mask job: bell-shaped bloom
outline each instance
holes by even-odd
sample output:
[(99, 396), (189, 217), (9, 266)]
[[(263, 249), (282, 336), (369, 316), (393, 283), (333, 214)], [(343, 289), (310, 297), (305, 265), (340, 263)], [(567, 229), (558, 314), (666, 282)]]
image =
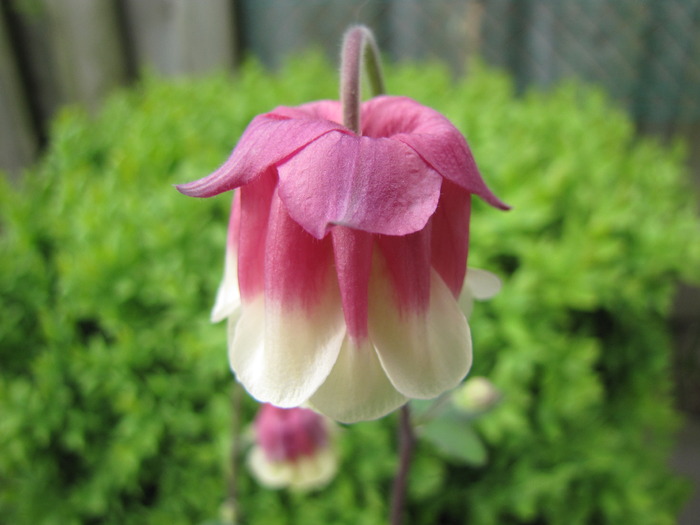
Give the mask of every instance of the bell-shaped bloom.
[(379, 96), (361, 104), (361, 135), (341, 125), (341, 103), (325, 100), (296, 107), (280, 107), (251, 121), (228, 160), (208, 177), (177, 187), (183, 194), (205, 198), (236, 188), (229, 230), (225, 277), (211, 318), (229, 318), (229, 358), (238, 379), (255, 398), (284, 408), (306, 403), (335, 420), (350, 422), (381, 417), (413, 398), (430, 399), (459, 384), (471, 366), (471, 340), (468, 324), (457, 302), (466, 274), (471, 194), (475, 194), (496, 207), (507, 209), (484, 184), (467, 144), (460, 132), (441, 114), (406, 97)]
[(271, 488), (289, 488), (302, 490), (319, 488), (331, 481), (337, 470), (337, 456), (331, 444), (329, 421), (312, 410), (301, 408), (282, 409), (265, 403), (260, 408), (254, 423), (255, 445), (251, 450), (248, 459), (249, 468), (260, 483)]

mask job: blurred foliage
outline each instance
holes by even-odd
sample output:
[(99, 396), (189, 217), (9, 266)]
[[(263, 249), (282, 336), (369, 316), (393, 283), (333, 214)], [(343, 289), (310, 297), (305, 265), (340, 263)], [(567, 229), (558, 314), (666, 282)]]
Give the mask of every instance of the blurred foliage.
[[(230, 194), (202, 201), (181, 196), (170, 185), (201, 177), (222, 163), (252, 116), (277, 106), (336, 96), (336, 71), (319, 59), (306, 56), (274, 75), (249, 62), (237, 75), (174, 82), (148, 77), (136, 88), (113, 95), (95, 120), (73, 107), (56, 119), (46, 157), (17, 187), (0, 187), (0, 362), (0, 522), (16, 524), (189, 524), (215, 520), (228, 494), (232, 378), (227, 367), (225, 326), (209, 326), (208, 315), (221, 273)], [(472, 319), (475, 353), (474, 373), (489, 377), (504, 396), (497, 408), (475, 422), (471, 438), (484, 447), (482, 461), (446, 462), (441, 454), (457, 445), (448, 437), (442, 450), (424, 442), (418, 450), (410, 482), (410, 523), (535, 524), (672, 524), (686, 487), (669, 473), (665, 463), (676, 418), (672, 409), (666, 316), (677, 279), (699, 280), (700, 234), (683, 168), (683, 149), (636, 138), (629, 120), (598, 91), (573, 83), (516, 98), (508, 77), (475, 64), (468, 79), (456, 83), (438, 66), (403, 65), (389, 69), (389, 92), (408, 95), (445, 113), (466, 133), (487, 181), (515, 210), (504, 214), (477, 202), (473, 213), (471, 263), (502, 275), (506, 286), (496, 299), (476, 306)], [(307, 494), (268, 491), (257, 486), (243, 469), (236, 472), (241, 523), (384, 524), (395, 461), (394, 416), (342, 429), (339, 441), (344, 463), (336, 480), (323, 492)], [(253, 402), (245, 398), (244, 419), (252, 418)]]

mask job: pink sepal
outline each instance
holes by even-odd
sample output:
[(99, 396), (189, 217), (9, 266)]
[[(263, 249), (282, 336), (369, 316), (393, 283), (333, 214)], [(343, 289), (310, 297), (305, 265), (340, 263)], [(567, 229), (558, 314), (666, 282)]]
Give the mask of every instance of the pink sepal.
[[(260, 175), (270, 167), (282, 161), (319, 137), (330, 131), (335, 130), (345, 133), (352, 133), (342, 126), (329, 120), (320, 119), (311, 112), (297, 108), (279, 107), (269, 113), (255, 117), (247, 127), (227, 161), (211, 174), (199, 180), (176, 186), (181, 193), (195, 197), (210, 197), (246, 184)], [(324, 106), (317, 111), (323, 111)]]
[[(363, 133), (369, 136), (388, 137), (404, 143), (416, 151), (426, 163), (441, 175), (471, 193), (478, 195), (491, 205), (501, 209), (510, 208), (497, 198), (486, 185), (481, 176), (469, 147), (461, 132), (444, 116), (431, 108), (422, 105), (407, 97), (379, 96), (364, 103), (362, 107)], [(381, 114), (381, 118), (373, 117)]]
[(419, 157), (412, 149), (401, 142), (387, 138), (360, 137), (338, 132), (330, 132), (313, 141), (278, 167), (280, 196), (285, 203), (292, 218), (314, 237), (322, 238), (332, 225), (342, 225), (372, 233), (403, 235), (422, 229), (434, 211), (437, 204), (442, 178)]

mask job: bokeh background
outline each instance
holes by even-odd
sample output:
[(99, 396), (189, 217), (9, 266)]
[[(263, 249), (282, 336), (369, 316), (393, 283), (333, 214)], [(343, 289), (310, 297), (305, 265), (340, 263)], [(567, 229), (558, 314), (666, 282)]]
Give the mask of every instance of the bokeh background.
[[(0, 8), (0, 167), (14, 181), (37, 175), (30, 169), (52, 145), (52, 123), (67, 105), (78, 105), (95, 118), (102, 111), (104, 100), (121, 88), (137, 88), (148, 75), (177, 82), (225, 71), (235, 79), (247, 57), (254, 57), (270, 71), (282, 71), (286, 63), (305, 49), (315, 48), (335, 62), (343, 32), (349, 23), (362, 22), (373, 28), (380, 46), (390, 63), (442, 62), (453, 79), (470, 78), (479, 63), (508, 73), (516, 96), (524, 96), (534, 88), (546, 91), (574, 78), (601, 89), (628, 117), (636, 137), (651, 137), (670, 147), (680, 138), (686, 145), (686, 177), (697, 188), (700, 176), (700, 0), (206, 0), (3, 0)], [(678, 471), (697, 478), (700, 470), (700, 299), (696, 288), (680, 282), (667, 323), (673, 335), (672, 365), (674, 402), (687, 418), (678, 435), (674, 464)], [(697, 485), (694, 496), (681, 515), (681, 523), (692, 524), (700, 514)], [(83, 331), (92, 330), (88, 318)]]

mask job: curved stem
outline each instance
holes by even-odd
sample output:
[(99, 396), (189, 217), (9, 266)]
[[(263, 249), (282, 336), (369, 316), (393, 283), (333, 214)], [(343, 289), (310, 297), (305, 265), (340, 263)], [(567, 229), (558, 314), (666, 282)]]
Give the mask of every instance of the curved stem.
[(360, 110), (360, 92), (361, 68), (364, 62), (366, 75), (370, 85), (371, 92), (373, 96), (385, 93), (385, 87), (381, 67), (379, 51), (372, 33), (366, 26), (358, 25), (350, 28), (346, 33), (343, 40), (341, 60), (341, 73), (340, 98), (343, 111), (343, 124), (358, 134), (361, 133)]
[(415, 441), (415, 436), (411, 422), (409, 405), (407, 404), (402, 407), (400, 412), (399, 433), (399, 455), (400, 453), (399, 465), (394, 482), (392, 493), (391, 510), (390, 521), (391, 525), (401, 525), (403, 520), (404, 508), (408, 483), (408, 479)]
[(240, 517), (238, 505), (238, 488), (237, 481), (239, 474), (239, 459), (241, 451), (241, 440), (240, 440), (242, 428), (241, 421), (242, 414), (241, 397), (241, 389), (235, 380), (232, 385), (231, 396), (231, 409), (232, 413), (231, 422), (231, 428), (230, 461), (230, 470), (228, 482), (228, 492), (227, 505), (232, 515)]

